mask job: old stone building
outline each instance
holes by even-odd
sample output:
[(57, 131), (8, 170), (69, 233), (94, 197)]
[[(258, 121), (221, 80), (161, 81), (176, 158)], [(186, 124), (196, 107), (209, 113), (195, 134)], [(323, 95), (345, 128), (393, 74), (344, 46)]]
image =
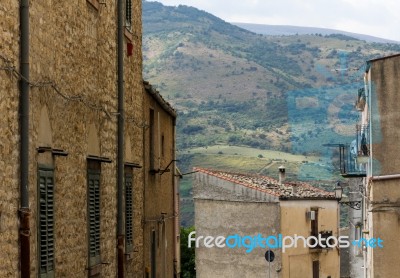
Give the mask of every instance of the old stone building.
[[(206, 246), (206, 240), (196, 248), (196, 277), (275, 277), (296, 277), (300, 278), (309, 277), (339, 277), (339, 253), (337, 247), (317, 244), (310, 248), (303, 245), (301, 240), (297, 246), (292, 246), (284, 250), (277, 242), (281, 236), (320, 237), (327, 239), (338, 236), (338, 226), (339, 220), (338, 203), (333, 194), (311, 186), (302, 182), (287, 182), (282, 179), (278, 181), (268, 177), (195, 168), (194, 193), (196, 238), (218, 237), (223, 236), (227, 238), (233, 235), (224, 248)], [(260, 236), (264, 238), (275, 237), (264, 241), (264, 245), (269, 241), (272, 247), (256, 245), (254, 239)], [(274, 252), (274, 260), (268, 264), (264, 255), (269, 248)], [(236, 235), (242, 237), (240, 243), (228, 249), (228, 243), (233, 244)]]
[(356, 98), (356, 109), (360, 112), (361, 120), (357, 125), (353, 144), (343, 144), (339, 147), (342, 149), (341, 173), (343, 177), (356, 179), (357, 186), (354, 197), (347, 203), (360, 210), (360, 221), (357, 225), (349, 226), (359, 243), (352, 256), (362, 256), (362, 264), (357, 264), (359, 268), (357, 272), (362, 274), (353, 277), (397, 277), (400, 272), (397, 255), (400, 242), (399, 238), (400, 228), (399, 220), (400, 212), (399, 208), (400, 192), (399, 188), (400, 170), (400, 160), (398, 154), (400, 150), (398, 139), (400, 134), (398, 126), (400, 121), (400, 108), (398, 91), (400, 86), (400, 54), (367, 61), (364, 79), (364, 85), (358, 90)]
[(163, 100), (156, 90), (146, 83), (145, 85), (146, 94), (144, 102), (144, 116), (145, 120), (148, 124), (144, 136), (145, 147), (144, 148), (145, 167), (144, 176), (145, 180), (144, 201), (144, 261), (147, 275), (153, 277), (175, 277), (179, 272), (179, 222), (178, 213), (179, 195), (177, 183), (177, 177), (175, 173), (176, 165), (175, 152), (175, 132), (176, 112), (170, 105)]
[[(149, 194), (145, 203), (146, 190), (152, 186), (146, 154), (151, 142), (147, 140), (150, 125), (148, 108), (152, 99), (158, 99), (158, 121), (163, 123), (162, 136), (165, 156), (160, 159), (162, 167), (174, 156), (175, 136), (174, 132), (175, 118), (172, 108), (154, 91), (149, 93), (151, 86), (142, 81), (141, 24), (141, 0), (108, 1), (88, 0), (64, 2), (12, 0), (0, 3), (0, 135), (0, 277), (144, 277), (149, 260), (148, 227), (144, 210), (149, 211), (149, 218), (155, 203)], [(174, 250), (172, 236), (178, 237), (171, 220), (165, 220), (162, 233), (168, 240), (168, 250), (163, 249), (165, 265), (158, 267), (160, 274), (165, 268), (166, 277), (173, 277), (173, 269), (179, 270), (179, 253)], [(152, 178), (162, 179), (163, 186), (171, 190), (163, 193), (168, 206), (157, 209), (157, 216), (170, 217), (178, 213), (173, 205), (176, 187), (173, 163), (168, 173)]]

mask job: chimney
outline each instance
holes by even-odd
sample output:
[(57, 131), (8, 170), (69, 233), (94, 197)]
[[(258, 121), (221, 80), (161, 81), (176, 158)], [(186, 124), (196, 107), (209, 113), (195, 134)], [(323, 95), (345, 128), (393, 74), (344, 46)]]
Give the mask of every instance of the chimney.
[(282, 184), (285, 179), (285, 167), (282, 165), (278, 168), (279, 172), (279, 185), (283, 185)]

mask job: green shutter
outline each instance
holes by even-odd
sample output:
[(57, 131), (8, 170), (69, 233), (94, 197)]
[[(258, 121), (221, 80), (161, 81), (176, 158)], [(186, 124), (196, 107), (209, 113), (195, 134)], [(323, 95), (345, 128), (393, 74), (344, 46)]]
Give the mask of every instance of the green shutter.
[(126, 175), (125, 178), (125, 220), (126, 248), (126, 252), (128, 253), (133, 251), (133, 196), (132, 179), (132, 175)]
[(89, 221), (88, 225), (89, 235), (89, 265), (92, 266), (101, 263), (100, 256), (100, 173), (95, 171), (89, 171), (88, 176), (88, 215)]
[(39, 273), (40, 277), (54, 277), (55, 252), (54, 239), (54, 169), (44, 170), (40, 169), (38, 175), (38, 194), (39, 200), (38, 215), (39, 213), (38, 222), (38, 247)]
[(129, 27), (132, 25), (132, 2), (131, 0), (127, 0), (125, 1), (126, 11), (126, 26)]

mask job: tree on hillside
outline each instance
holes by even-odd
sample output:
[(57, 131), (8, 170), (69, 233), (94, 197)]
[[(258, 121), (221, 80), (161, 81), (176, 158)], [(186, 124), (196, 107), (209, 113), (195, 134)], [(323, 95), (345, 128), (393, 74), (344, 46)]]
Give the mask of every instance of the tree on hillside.
[(185, 227), (181, 227), (180, 234), (180, 238), (181, 260), (181, 277), (186, 278), (195, 278), (196, 276), (195, 263), (195, 248), (193, 245), (190, 249), (188, 246), (188, 237), (191, 232), (195, 230), (194, 227), (190, 227), (186, 228)]

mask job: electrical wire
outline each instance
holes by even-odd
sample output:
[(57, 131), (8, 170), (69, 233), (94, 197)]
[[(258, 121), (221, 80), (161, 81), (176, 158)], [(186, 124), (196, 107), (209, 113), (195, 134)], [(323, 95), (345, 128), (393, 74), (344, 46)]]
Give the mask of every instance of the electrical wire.
[[(43, 81), (33, 82), (29, 80), (20, 73), (12, 63), (12, 61), (6, 57), (0, 53), (0, 59), (6, 64), (0, 68), (0, 70), (7, 71), (19, 80), (23, 80), (28, 83), (31, 87), (38, 88), (51, 87), (55, 93), (64, 99), (70, 102), (78, 102), (91, 109), (95, 111), (101, 111), (106, 115), (108, 119), (117, 121), (118, 112), (112, 112), (107, 110), (103, 104), (94, 102), (87, 100), (83, 94), (72, 95), (68, 95), (63, 92), (54, 81), (48, 80)], [(141, 123), (132, 116), (127, 116), (125, 112), (125, 118), (127, 123), (131, 123), (137, 127), (146, 129), (150, 126), (144, 121)]]

